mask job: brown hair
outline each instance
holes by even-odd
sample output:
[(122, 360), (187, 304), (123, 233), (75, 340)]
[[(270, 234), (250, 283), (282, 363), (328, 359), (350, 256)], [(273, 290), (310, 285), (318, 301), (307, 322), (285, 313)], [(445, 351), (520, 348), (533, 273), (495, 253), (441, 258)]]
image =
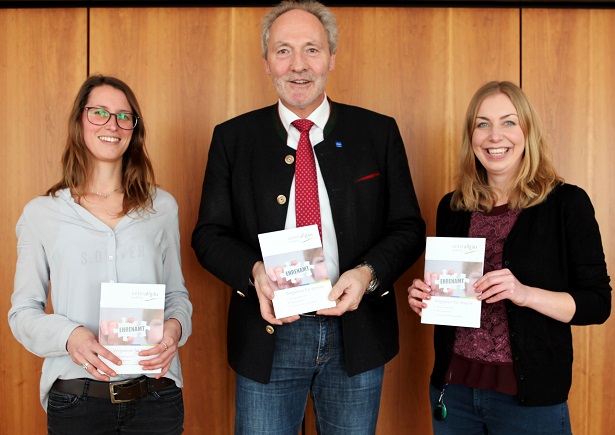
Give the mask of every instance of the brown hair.
[(133, 113), (138, 117), (138, 122), (133, 131), (131, 140), (122, 158), (122, 187), (125, 192), (121, 214), (127, 214), (131, 211), (152, 210), (152, 196), (156, 186), (154, 172), (145, 145), (145, 128), (138, 103), (136, 97), (128, 85), (119, 79), (112, 76), (94, 75), (85, 80), (78, 92), (69, 116), (68, 125), (68, 135), (65, 148), (62, 156), (62, 179), (50, 188), (45, 194), (55, 196), (60, 189), (70, 188), (71, 192), (80, 200), (85, 195), (92, 169), (92, 156), (85, 143), (83, 135), (83, 121), (82, 114), (91, 92), (94, 88), (105, 85), (110, 86), (123, 92), (127, 99)]
[(497, 198), (495, 193), (488, 183), (486, 170), (475, 155), (472, 146), (472, 138), (480, 105), (486, 97), (499, 93), (507, 95), (517, 111), (520, 126), (525, 136), (525, 148), (518, 173), (508, 188), (508, 204), (510, 209), (521, 209), (540, 204), (557, 185), (564, 182), (558, 174), (551, 160), (547, 144), (543, 135), (539, 117), (526, 95), (517, 85), (507, 81), (493, 81), (484, 85), (475, 93), (470, 102), (466, 113), (460, 153), (458, 173), (456, 179), (456, 189), (451, 200), (452, 210), (481, 211), (487, 212), (491, 210)]

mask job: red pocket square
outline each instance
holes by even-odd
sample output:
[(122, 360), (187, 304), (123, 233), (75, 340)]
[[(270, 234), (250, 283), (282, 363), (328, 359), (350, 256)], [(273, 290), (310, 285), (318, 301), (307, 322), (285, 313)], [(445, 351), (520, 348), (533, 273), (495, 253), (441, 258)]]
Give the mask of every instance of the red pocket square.
[(378, 172), (370, 174), (369, 174), (358, 179), (357, 182), (362, 181), (363, 181), (380, 176), (380, 173)]

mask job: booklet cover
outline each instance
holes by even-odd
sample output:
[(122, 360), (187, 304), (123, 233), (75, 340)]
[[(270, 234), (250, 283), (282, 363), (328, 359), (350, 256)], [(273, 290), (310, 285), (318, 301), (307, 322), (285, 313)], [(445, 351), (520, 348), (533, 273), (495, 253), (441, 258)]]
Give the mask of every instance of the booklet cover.
[(122, 365), (118, 366), (104, 358), (100, 357), (107, 365), (119, 374), (131, 374), (160, 373), (162, 369), (150, 370), (144, 370), (138, 363), (142, 360), (156, 356), (146, 357), (137, 355), (140, 351), (149, 349), (161, 342), (163, 334), (165, 295), (165, 284), (155, 284), (101, 283), (101, 290), (99, 330), (99, 342), (122, 360)]
[(332, 287), (324, 257), (322, 246), (317, 225), (303, 227), (260, 234), (258, 236), (264, 263), (270, 285), (274, 291), (273, 305), (276, 318), (282, 318), (314, 311), (321, 309), (335, 307), (335, 301), (329, 301), (328, 297)]
[(477, 300), (473, 285), (483, 274), (485, 251), (485, 238), (467, 238), (427, 237), (425, 256), (425, 283), (430, 282), (432, 288), (431, 299), (423, 301), (429, 306), (422, 310), (421, 323), (479, 328), (481, 313), (481, 301)]

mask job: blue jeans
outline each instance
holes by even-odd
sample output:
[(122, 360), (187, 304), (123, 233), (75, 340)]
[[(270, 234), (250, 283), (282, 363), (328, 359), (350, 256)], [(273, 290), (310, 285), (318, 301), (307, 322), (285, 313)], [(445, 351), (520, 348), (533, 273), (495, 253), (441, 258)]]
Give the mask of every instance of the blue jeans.
[(340, 318), (322, 316), (310, 317), (302, 316), (297, 322), (275, 327), (276, 344), (270, 383), (264, 384), (253, 381), (237, 374), (236, 379), (236, 407), (235, 434), (248, 435), (266, 434), (271, 435), (297, 435), (300, 430), (309, 393), (313, 401), (316, 418), (316, 428), (319, 434), (375, 434), (384, 372), (384, 366), (350, 377), (346, 373), (344, 367), (344, 352), (341, 322)]
[[(433, 431), (435, 435), (539, 435), (571, 435), (571, 428), (567, 402), (558, 405), (531, 407), (521, 406), (517, 404), (515, 396), (489, 390), (476, 389), (461, 385), (450, 384), (446, 386), (443, 401), (447, 410), (447, 417), (441, 421), (435, 421), (432, 414)], [(438, 402), (441, 391), (430, 385), (430, 400), (433, 411)]]
[(146, 397), (129, 402), (113, 404), (109, 399), (74, 395), (53, 390), (50, 391), (47, 413), (48, 427), (48, 435), (109, 435), (113, 434), (148, 435), (178, 435), (183, 433), (184, 413), (182, 390), (174, 385), (158, 391), (151, 393)]

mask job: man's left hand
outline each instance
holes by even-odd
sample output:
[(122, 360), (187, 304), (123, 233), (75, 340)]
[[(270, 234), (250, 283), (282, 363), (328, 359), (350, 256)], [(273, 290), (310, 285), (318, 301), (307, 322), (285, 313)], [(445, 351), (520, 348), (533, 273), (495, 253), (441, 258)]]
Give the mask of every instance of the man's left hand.
[(351, 269), (342, 274), (337, 282), (333, 287), (329, 296), (329, 300), (336, 300), (336, 307), (317, 311), (319, 315), (340, 316), (348, 311), (353, 311), (357, 309), (368, 286), (372, 279), (371, 272), (368, 267), (359, 267), (361, 268)]

